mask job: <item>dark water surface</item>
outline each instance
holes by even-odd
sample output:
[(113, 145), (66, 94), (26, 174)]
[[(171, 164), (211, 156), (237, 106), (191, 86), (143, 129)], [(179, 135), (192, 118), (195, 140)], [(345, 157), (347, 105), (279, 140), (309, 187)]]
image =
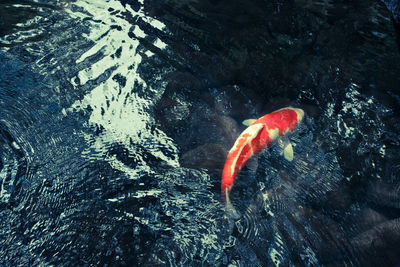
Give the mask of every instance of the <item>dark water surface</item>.
[[(159, 1), (107, 0), (33, 1), (1, 1), (0, 9), (0, 266), (143, 266), (400, 266), (400, 100), (399, 6), (396, 1), (274, 1), (175, 0)], [(301, 127), (291, 136), (294, 146), (294, 162), (288, 162), (281, 158), (279, 145), (253, 159), (241, 172), (230, 196), (241, 217), (235, 220), (226, 215), (220, 192), (220, 177), (227, 152), (244, 127), (241, 120), (258, 117), (288, 105), (304, 108), (307, 116)]]

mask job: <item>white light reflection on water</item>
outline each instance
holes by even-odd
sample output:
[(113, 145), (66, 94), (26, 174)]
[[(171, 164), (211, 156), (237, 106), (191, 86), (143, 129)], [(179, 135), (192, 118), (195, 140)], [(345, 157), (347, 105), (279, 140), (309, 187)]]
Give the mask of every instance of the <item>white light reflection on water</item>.
[[(145, 204), (137, 213), (124, 213), (135, 223), (144, 225), (156, 233), (161, 230), (167, 233), (154, 244), (154, 250), (160, 251), (160, 261), (169, 260), (177, 262), (176, 256), (181, 254), (183, 263), (193, 261), (196, 256), (210, 262), (215, 262), (221, 258), (222, 251), (218, 234), (220, 227), (217, 214), (220, 210), (219, 203), (211, 189), (211, 182), (205, 173), (179, 167), (177, 148), (173, 140), (160, 130), (154, 127), (155, 123), (150, 110), (163, 94), (165, 87), (163, 73), (155, 75), (143, 71), (142, 67), (148, 58), (157, 60), (157, 52), (145, 50), (143, 43), (150, 41), (157, 51), (168, 49), (167, 44), (144, 27), (143, 22), (148, 24), (151, 28), (168, 33), (163, 23), (145, 15), (142, 7), (136, 12), (127, 3), (124, 7), (117, 1), (111, 0), (104, 3), (81, 1), (71, 4), (71, 16), (89, 23), (90, 32), (84, 37), (94, 42), (93, 46), (82, 53), (75, 63), (79, 66), (83, 66), (70, 81), (78, 91), (85, 89), (89, 92), (81, 99), (75, 102), (66, 112), (84, 113), (89, 116), (87, 126), (100, 131), (96, 135), (86, 132), (82, 133), (90, 146), (83, 153), (84, 157), (93, 160), (106, 161), (113, 169), (118, 170), (132, 179), (138, 179), (145, 174), (155, 178), (158, 185), (139, 191), (135, 188), (133, 193), (122, 193), (106, 199), (111, 204), (122, 203), (128, 199), (140, 199), (144, 201), (150, 197), (156, 198), (160, 205)], [(113, 146), (122, 147), (136, 165), (132, 167), (129, 162), (118, 159), (119, 153), (110, 154)], [(152, 163), (138, 150), (138, 146), (162, 162)], [(163, 164), (173, 168), (158, 169), (158, 164)], [(161, 72), (150, 67), (150, 72)], [(152, 255), (153, 259), (158, 259), (158, 255)], [(162, 223), (161, 218), (170, 223)], [(134, 25), (139, 19), (141, 24)]]
[[(77, 112), (90, 110), (89, 126), (99, 127), (105, 130), (98, 136), (94, 137), (89, 134), (85, 134), (86, 138), (91, 145), (90, 149), (85, 152), (86, 156), (102, 158), (105, 156), (107, 161), (112, 167), (130, 175), (131, 179), (136, 179), (138, 170), (151, 173), (150, 167), (141, 157), (135, 157), (139, 161), (137, 169), (133, 169), (118, 160), (115, 156), (106, 156), (107, 151), (110, 144), (115, 143), (122, 145), (128, 149), (130, 154), (135, 155), (136, 151), (132, 148), (132, 144), (143, 145), (152, 155), (170, 165), (175, 167), (179, 166), (177, 158), (177, 149), (172, 140), (161, 131), (157, 129), (149, 131), (154, 119), (149, 115), (149, 110), (162, 94), (163, 86), (159, 88), (153, 88), (138, 74), (138, 68), (142, 61), (142, 57), (138, 52), (138, 47), (141, 39), (147, 36), (146, 32), (137, 25), (128, 22), (122, 14), (128, 13), (135, 19), (141, 19), (155, 28), (162, 30), (166, 27), (163, 23), (145, 15), (142, 6), (138, 11), (134, 11), (127, 3), (125, 7), (118, 1), (111, 0), (109, 1), (78, 1), (72, 4), (75, 11), (67, 10), (72, 17), (83, 20), (88, 19), (91, 25), (89, 34), (85, 35), (86, 38), (93, 41), (94, 45), (76, 60), (76, 64), (88, 62), (96, 58), (96, 62), (89, 64), (86, 68), (79, 71), (76, 76), (72, 78), (71, 82), (75, 88), (86, 85), (90, 82), (101, 80), (95, 87), (80, 100), (76, 101), (69, 110)], [(153, 44), (161, 49), (166, 48), (166, 44), (157, 38)], [(148, 99), (138, 95), (138, 91), (144, 91)], [(153, 56), (152, 52), (147, 51), (143, 53), (148, 57)], [(115, 77), (122, 77), (122, 84)], [(111, 9), (114, 15), (109, 14)], [(103, 75), (108, 77), (102, 80)], [(134, 36), (129, 35), (130, 30)], [(167, 151), (168, 155), (161, 151)]]

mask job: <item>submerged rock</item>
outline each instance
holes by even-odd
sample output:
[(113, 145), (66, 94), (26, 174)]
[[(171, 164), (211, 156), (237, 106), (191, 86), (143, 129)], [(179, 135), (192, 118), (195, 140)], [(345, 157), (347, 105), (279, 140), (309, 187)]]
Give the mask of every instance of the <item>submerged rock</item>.
[(205, 144), (189, 151), (182, 155), (180, 162), (183, 167), (197, 168), (214, 169), (222, 169), (224, 164), (225, 159), (227, 155), (227, 151), (222, 145), (218, 144)]

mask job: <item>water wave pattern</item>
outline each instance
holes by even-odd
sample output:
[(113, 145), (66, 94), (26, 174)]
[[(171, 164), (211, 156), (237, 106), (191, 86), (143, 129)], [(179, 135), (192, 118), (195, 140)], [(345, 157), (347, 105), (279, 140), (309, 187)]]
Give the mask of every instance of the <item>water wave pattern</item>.
[[(99, 129), (94, 133), (83, 133), (89, 145), (83, 153), (84, 157), (97, 160), (105, 160), (112, 168), (121, 172), (122, 177), (111, 177), (108, 183), (119, 183), (115, 179), (123, 179), (140, 180), (137, 186), (122, 191), (110, 190), (108, 201), (113, 205), (119, 206), (138, 201), (140, 204), (134, 208), (122, 208), (124, 221), (130, 219), (138, 234), (147, 229), (153, 234), (163, 233), (155, 242), (144, 235), (138, 236), (139, 243), (148, 242), (150, 255), (147, 259), (147, 264), (190, 264), (194, 262), (214, 264), (222, 258), (221, 244), (218, 234), (220, 230), (220, 221), (223, 217), (219, 203), (210, 189), (212, 185), (207, 173), (179, 168), (177, 148), (173, 141), (160, 130), (154, 127), (154, 119), (151, 114), (153, 106), (160, 98), (164, 91), (163, 74), (151, 69), (142, 69), (143, 59), (149, 61), (160, 56), (145, 48), (142, 44), (150, 41), (159, 50), (166, 49), (167, 45), (159, 38), (145, 31), (150, 28), (160, 31), (168, 31), (161, 22), (146, 16), (139, 4), (135, 11), (127, 4), (123, 7), (119, 1), (110, 1), (101, 5), (87, 1), (78, 1), (73, 4), (71, 16), (90, 21), (90, 33), (84, 37), (94, 41), (94, 45), (76, 60), (76, 64), (87, 65), (70, 80), (75, 88), (94, 87), (82, 99), (72, 104), (67, 113), (82, 112), (89, 114), (87, 125), (90, 129)], [(149, 25), (144, 30), (140, 27), (144, 22)], [(143, 260), (147, 258), (142, 255), (135, 255)], [(146, 248), (142, 246), (137, 251), (142, 251)], [(142, 24), (134, 24), (138, 20)]]
[[(185, 171), (178, 168), (177, 149), (172, 140), (156, 127), (151, 114), (152, 107), (164, 91), (163, 76), (165, 69), (152, 67), (160, 58), (154, 53), (166, 48), (166, 44), (153, 34), (165, 30), (162, 23), (145, 15), (139, 4), (133, 9), (116, 1), (103, 2), (77, 1), (65, 6), (64, 10), (52, 15), (56, 22), (50, 28), (40, 24), (35, 26), (53, 33), (36, 42), (23, 39), (24, 46), (11, 46), (5, 50), (17, 57), (23, 54), (27, 63), (13, 63), (10, 70), (21, 64), (20, 74), (13, 75), (5, 68), (11, 79), (5, 79), (5, 87), (20, 81), (19, 94), (11, 93), (1, 97), (5, 123), (2, 129), (2, 157), (1, 161), (2, 189), (2, 206), (12, 204), (13, 210), (2, 210), (1, 215), (7, 227), (2, 229), (1, 264), (18, 265), (40, 264), (73, 265), (80, 263), (104, 264), (110, 262), (122, 264), (157, 261), (157, 255), (148, 256), (153, 247), (165, 252), (174, 247), (173, 253), (182, 256), (181, 261), (188, 263), (203, 258), (212, 263), (221, 258), (221, 248), (218, 244), (218, 228), (215, 216), (222, 210), (209, 189), (213, 185), (204, 172)], [(26, 158), (35, 167), (27, 179), (23, 175)], [(188, 227), (186, 215), (196, 218)], [(12, 185), (21, 183), (22, 190), (15, 191)], [(143, 31), (136, 23), (149, 26)], [(7, 103), (15, 103), (15, 113)], [(198, 209), (194, 208), (201, 199), (203, 204)], [(155, 240), (157, 234), (162, 234), (164, 238)], [(30, 83), (24, 82), (24, 76), (29, 78)], [(9, 137), (7, 129), (14, 129)], [(18, 156), (21, 149), (26, 156)], [(160, 261), (169, 260), (161, 255)], [(168, 258), (172, 262), (176, 262), (176, 258)], [(71, 18), (65, 17), (65, 10)], [(19, 176), (17, 166), (22, 170)], [(33, 96), (39, 91), (41, 96)]]
[[(222, 226), (226, 221), (220, 201), (215, 196), (211, 188), (213, 188), (213, 182), (208, 175), (201, 171), (197, 171), (189, 169), (177, 169), (163, 174), (160, 185), (163, 189), (164, 194), (160, 197), (161, 213), (158, 213), (160, 220), (163, 224), (159, 227), (154, 228), (154, 230), (159, 230), (163, 233), (153, 246), (151, 256), (146, 263), (152, 265), (156, 263), (163, 265), (185, 265), (189, 264), (208, 265), (220, 264), (224, 257), (223, 248), (224, 236), (227, 236), (227, 229)], [(149, 209), (146, 213), (152, 214), (157, 217), (157, 212)]]
[[(141, 8), (135, 12), (127, 3), (124, 8), (119, 1), (108, 1), (101, 4), (84, 1), (79, 1), (73, 4), (73, 9), (78, 11), (71, 12), (72, 17), (90, 21), (90, 33), (85, 37), (94, 42), (93, 46), (76, 60), (76, 65), (89, 60), (91, 64), (86, 68), (79, 71), (76, 77), (71, 79), (71, 83), (76, 87), (80, 87), (92, 82), (94, 88), (80, 100), (74, 103), (69, 110), (77, 112), (82, 110), (91, 114), (87, 126), (101, 128), (101, 134), (95, 137), (88, 135), (86, 137), (91, 146), (87, 154), (101, 158), (105, 157), (112, 166), (125, 172), (130, 172), (132, 179), (136, 179), (138, 175), (137, 170), (151, 172), (151, 169), (144, 160), (134, 156), (136, 152), (135, 146), (145, 147), (150, 154), (171, 166), (178, 166), (175, 147), (172, 140), (161, 131), (157, 129), (151, 132), (150, 127), (154, 123), (150, 114), (151, 108), (163, 93), (162, 81), (155, 89), (139, 76), (138, 68), (142, 60), (141, 52), (146, 57), (154, 55), (151, 51), (141, 51), (140, 40), (148, 35), (137, 25), (132, 25), (132, 21), (128, 21), (127, 17), (134, 21), (140, 19), (162, 31), (165, 26), (160, 22), (146, 16)], [(108, 155), (108, 148), (113, 142), (125, 147), (129, 156), (135, 158), (138, 165), (137, 169), (131, 169), (113, 155)], [(153, 43), (161, 49), (165, 48), (166, 44), (158, 38)], [(161, 80), (161, 77), (152, 77), (156, 80)]]
[(8, 131), (7, 132), (6, 128), (3, 123), (0, 128), (1, 148), (0, 153), (1, 157), (0, 162), (0, 204), (3, 208), (7, 206), (10, 202), (12, 195), (16, 193), (20, 185), (21, 181), (20, 179), (24, 179), (27, 169), (27, 160), (24, 153), (21, 148)]
[[(395, 135), (389, 127), (393, 114), (393, 110), (381, 104), (377, 99), (372, 96), (366, 96), (360, 93), (361, 89), (359, 85), (352, 83), (345, 88), (345, 92), (343, 96), (339, 98), (333, 99), (327, 104), (322, 119), (327, 122), (327, 129), (323, 129), (323, 133), (330, 134), (330, 139), (322, 140), (322, 145), (329, 150), (336, 150), (340, 161), (348, 164), (343, 164), (346, 177), (349, 181), (354, 177), (366, 176), (380, 179), (386, 175), (383, 166), (385, 167), (386, 149), (389, 144), (398, 145)], [(338, 94), (332, 91), (328, 99)], [(357, 159), (364, 158), (364, 162)]]
[[(40, 4), (28, 4), (23, 7), (13, 7), (31, 9), (37, 24), (32, 20), (25, 21), (27, 27), (33, 27), (38, 32), (46, 32), (42, 39), (26, 39), (23, 30), (5, 36), (3, 50), (15, 56), (16, 60), (2, 60), (1, 99), (1, 204), (2, 208), (1, 215), (5, 225), (1, 232), (1, 264), (16, 265), (42, 264), (73, 265), (86, 262), (101, 264), (113, 260), (121, 263), (136, 262), (152, 243), (153, 232), (146, 230), (153, 222), (145, 224), (144, 219), (132, 217), (145, 207), (151, 209), (152, 202), (162, 191), (154, 187), (154, 173), (157, 168), (166, 169), (178, 166), (175, 147), (172, 140), (155, 127), (150, 114), (152, 103), (162, 91), (162, 82), (159, 76), (152, 76), (152, 80), (143, 81), (137, 71), (141, 58), (140, 54), (149, 59), (155, 54), (142, 47), (138, 49), (140, 38), (145, 38), (146, 34), (122, 18), (137, 19), (150, 23), (160, 32), (163, 28), (162, 23), (122, 5), (115, 0), (103, 4), (78, 1), (69, 4), (60, 3), (53, 13), (47, 14), (54, 23), (48, 24), (43, 21)], [(157, 37), (152, 44), (160, 50), (166, 45)], [(131, 233), (131, 226), (136, 221), (136, 233)], [(125, 236), (132, 236), (135, 240), (124, 240)], [(131, 181), (141, 177), (135, 185)], [(65, 11), (73, 17), (66, 17)], [(152, 83), (158, 86), (148, 86)]]
[[(29, 65), (0, 53), (2, 61), (0, 102), (1, 108), (1, 173), (2, 177), (1, 186), (1, 211), (0, 215), (4, 224), (1, 230), (1, 264), (10, 265), (26, 265), (46, 262), (46, 258), (58, 251), (62, 254), (63, 246), (51, 237), (62, 233), (63, 229), (55, 226), (64, 223), (60, 214), (74, 209), (79, 201), (78, 192), (83, 193), (80, 180), (85, 175), (84, 170), (87, 165), (80, 157), (80, 146), (82, 139), (73, 133), (71, 127), (74, 123), (64, 118), (51, 97), (52, 88), (46, 87), (41, 76), (32, 71)], [(42, 95), (36, 93), (41, 91)]]
[(400, 20), (400, 5), (398, 1), (390, 0), (382, 0), (390, 11), (392, 12), (393, 16), (398, 23)]
[[(310, 128), (303, 125), (292, 138), (294, 142), (295, 157), (293, 162), (288, 162), (281, 158), (279, 146), (265, 153), (260, 157), (257, 171), (253, 174), (258, 183), (259, 188), (256, 198), (252, 200), (240, 219), (236, 221), (232, 235), (237, 244), (234, 249), (241, 259), (241, 265), (251, 261), (255, 266), (272, 265), (282, 266), (303, 264), (310, 265), (320, 265), (324, 260), (323, 251), (321, 251), (321, 240), (331, 240), (325, 242), (325, 246), (337, 249), (346, 244), (342, 239), (343, 234), (335, 236), (332, 232), (339, 228), (332, 220), (343, 211), (338, 207), (333, 206), (329, 203), (336, 201), (333, 196), (339, 192), (343, 179), (342, 172), (336, 157), (333, 153), (326, 153), (313, 141), (314, 136)], [(352, 257), (351, 250), (343, 249), (342, 255), (351, 261)], [(310, 121), (306, 123), (313, 126), (314, 122)], [(245, 250), (240, 247), (248, 247), (250, 250)]]
[[(380, 232), (396, 240), (399, 201), (398, 124), (393, 112), (373, 97), (365, 95), (357, 82), (329, 86), (301, 93), (296, 100), (315, 104), (322, 116), (306, 119), (305, 126), (292, 136), (296, 159), (289, 164), (279, 154), (279, 146), (258, 157), (258, 169), (243, 169), (232, 191), (232, 201), (242, 215), (237, 221), (227, 218), (219, 194), (220, 171), (215, 163), (224, 159), (224, 144), (231, 145), (240, 129), (233, 119), (271, 107), (264, 92), (271, 92), (288, 97), (277, 81), (290, 81), (293, 73), (304, 74), (304, 65), (281, 77), (270, 58), (286, 66), (286, 61), (273, 53), (283, 50), (264, 34), (269, 26), (268, 34), (291, 46), (291, 40), (308, 43), (309, 25), (294, 38), (286, 26), (301, 23), (303, 16), (287, 16), (289, 9), (283, 2), (273, 3), (276, 22), (271, 24), (264, 2), (254, 6), (245, 1), (238, 6), (221, 0), (217, 4), (194, 1), (179, 1), (174, 11), (174, 1), (169, 1), (160, 12), (157, 0), (152, 14), (163, 14), (166, 25), (146, 12), (145, 1), (78, 1), (53, 1), (53, 7), (33, 0), (22, 5), (8, 4), (7, 8), (33, 11), (28, 20), (17, 21), (16, 28), (1, 36), (2, 50), (13, 56), (13, 60), (1, 58), (0, 90), (0, 220), (0, 265), (42, 265), (46, 266), (103, 265), (234, 265), (238, 266), (293, 265), (360, 265), (371, 262), (371, 253), (389, 251), (396, 260), (396, 250), (378, 236)], [(164, 99), (166, 119), (175, 132), (174, 141), (164, 133), (154, 119), (153, 108), (164, 93), (168, 84), (171, 90), (176, 89), (176, 107), (172, 93)], [(213, 170), (183, 168), (178, 163), (178, 141), (186, 149), (196, 148), (187, 157), (192, 168), (208, 159)], [(307, 1), (306, 8), (322, 14), (344, 10), (332, 8), (333, 1)], [(252, 17), (263, 19), (256, 22), (261, 31), (250, 31), (256, 38), (247, 38)], [(233, 27), (222, 44), (217, 33), (227, 31), (220, 18)], [(224, 101), (206, 93), (210, 88), (227, 96)], [(224, 48), (229, 57), (217, 56), (211, 47)], [(235, 12), (219, 15), (220, 7), (232, 7)], [(257, 62), (263, 54), (258, 51), (272, 51), (271, 57)], [(241, 18), (243, 7), (255, 12)], [(228, 107), (213, 105), (213, 98)], [(242, 92), (253, 93), (252, 102)], [(213, 148), (218, 148), (214, 157), (208, 158)], [(272, 96), (279, 105), (286, 103)], [(324, 80), (336, 81), (337, 77), (328, 77)], [(307, 56), (319, 62), (321, 57)], [(329, 38), (334, 45), (338, 38)], [(210, 7), (212, 13), (202, 13)], [(239, 19), (233, 25), (230, 18)], [(270, 75), (273, 79), (259, 80)], [(232, 48), (232, 42), (241, 44)], [(357, 80), (351, 72), (346, 74)]]
[[(5, 1), (2, 4), (2, 11), (5, 16), (2, 18), (4, 25), (1, 29), (0, 47), (5, 51), (6, 51), (13, 47), (30, 43), (36, 43), (41, 41), (47, 37), (48, 35), (47, 29), (54, 23), (54, 17), (53, 15), (61, 10), (63, 6), (61, 2), (51, 1), (44, 2), (38, 1), (21, 2), (17, 3), (13, 1)], [(33, 44), (32, 49), (29, 51), (37, 55), (38, 55), (39, 48)], [(36, 26), (40, 24), (40, 28)]]

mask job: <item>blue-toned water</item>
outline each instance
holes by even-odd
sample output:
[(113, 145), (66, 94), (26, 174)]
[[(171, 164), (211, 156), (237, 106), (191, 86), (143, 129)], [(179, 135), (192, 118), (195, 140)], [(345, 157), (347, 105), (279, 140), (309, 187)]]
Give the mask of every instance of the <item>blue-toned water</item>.
[[(400, 262), (400, 70), (398, 4), (394, 1), (240, 1), (148, 1), (108, 0), (2, 1), (0, 8), (0, 266), (339, 266), (398, 266)], [(245, 119), (256, 118), (285, 106), (295, 106), (304, 109), (306, 116), (301, 126), (290, 136), (294, 149), (294, 161), (283, 160), (279, 144), (257, 156), (242, 169), (231, 192), (231, 199), (240, 216), (235, 220), (226, 213), (220, 190), (220, 179), (227, 152), (245, 127), (240, 123)]]

